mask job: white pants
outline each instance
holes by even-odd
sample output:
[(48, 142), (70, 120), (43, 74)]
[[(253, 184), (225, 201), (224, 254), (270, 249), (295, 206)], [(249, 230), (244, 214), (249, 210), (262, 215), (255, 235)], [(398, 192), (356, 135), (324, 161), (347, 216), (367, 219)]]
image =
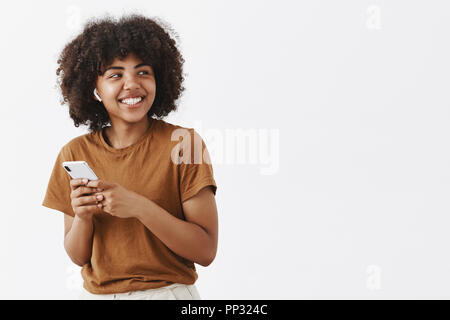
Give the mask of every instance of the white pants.
[(195, 284), (190, 285), (175, 283), (171, 285), (159, 288), (113, 294), (92, 294), (82, 287), (82, 291), (79, 297), (80, 300), (153, 300), (201, 300)]

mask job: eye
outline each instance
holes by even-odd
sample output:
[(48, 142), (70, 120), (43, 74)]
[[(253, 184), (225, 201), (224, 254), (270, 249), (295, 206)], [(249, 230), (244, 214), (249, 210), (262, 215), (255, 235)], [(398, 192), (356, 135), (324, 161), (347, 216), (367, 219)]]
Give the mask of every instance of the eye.
[[(121, 76), (120, 72), (119, 74), (115, 74), (109, 77), (110, 78), (115, 78), (115, 76)], [(139, 73), (144, 72), (147, 74), (151, 74), (147, 71), (143, 70), (144, 71), (140, 71)]]

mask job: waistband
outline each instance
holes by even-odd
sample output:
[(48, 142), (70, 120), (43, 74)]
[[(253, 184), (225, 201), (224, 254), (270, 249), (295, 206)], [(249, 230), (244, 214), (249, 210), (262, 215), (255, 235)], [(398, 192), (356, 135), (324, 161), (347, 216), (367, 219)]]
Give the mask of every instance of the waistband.
[(177, 283), (173, 283), (173, 284), (166, 286), (161, 287), (142, 290), (132, 291), (122, 293), (108, 294), (95, 294), (91, 293), (84, 288), (82, 288), (83, 292), (82, 291), (82, 295), (86, 295), (92, 297), (97, 297), (103, 299), (115, 299), (123, 297), (134, 297), (147, 294), (159, 292), (178, 287), (184, 287), (182, 286), (189, 287), (194, 286), (194, 284), (189, 285), (185, 284)]

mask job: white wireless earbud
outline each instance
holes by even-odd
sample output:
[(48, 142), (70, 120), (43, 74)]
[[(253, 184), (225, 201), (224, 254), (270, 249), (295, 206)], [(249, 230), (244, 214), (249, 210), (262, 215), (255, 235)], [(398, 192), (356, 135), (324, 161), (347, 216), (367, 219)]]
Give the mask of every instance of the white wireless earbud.
[(97, 89), (96, 91), (96, 87), (94, 90), (94, 94), (99, 101), (101, 102), (102, 101), (98, 94)]

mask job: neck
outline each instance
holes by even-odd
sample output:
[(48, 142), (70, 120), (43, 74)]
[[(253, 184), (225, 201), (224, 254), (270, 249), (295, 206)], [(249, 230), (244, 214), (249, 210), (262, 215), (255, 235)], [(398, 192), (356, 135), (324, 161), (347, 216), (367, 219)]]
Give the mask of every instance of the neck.
[(151, 120), (147, 118), (143, 121), (135, 124), (117, 123), (113, 124), (105, 129), (105, 137), (109, 145), (116, 149), (125, 148), (133, 144), (138, 141), (140, 137), (146, 133), (149, 128)]

